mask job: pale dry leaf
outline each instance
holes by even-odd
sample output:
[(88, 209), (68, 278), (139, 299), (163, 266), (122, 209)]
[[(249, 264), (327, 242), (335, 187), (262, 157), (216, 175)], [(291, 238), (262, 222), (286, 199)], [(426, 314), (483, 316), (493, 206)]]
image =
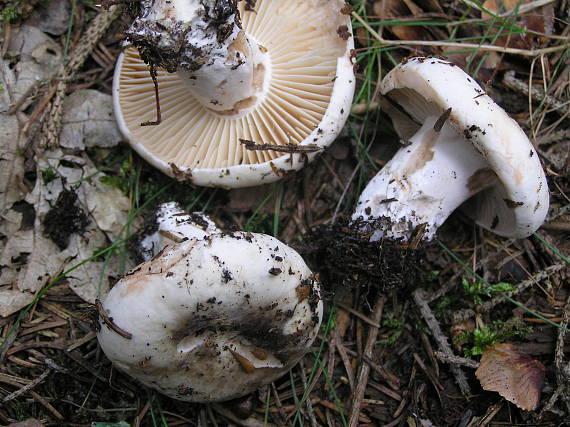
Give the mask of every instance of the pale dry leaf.
[(475, 374), (484, 390), (497, 392), (508, 401), (525, 410), (536, 410), (540, 401), (540, 396), (544, 380), (544, 365), (519, 350), (513, 344), (497, 344), (485, 350), (481, 359), (480, 365)]
[(28, 292), (22, 292), (18, 290), (9, 289), (5, 288), (0, 288), (0, 317), (6, 317), (18, 311), (29, 304), (34, 299), (34, 295)]
[(24, 157), (18, 154), (21, 148), (21, 138), (19, 124), (16, 116), (12, 115), (0, 114), (0, 215), (15, 202), (23, 198), (23, 187), (22, 179), (24, 175)]
[(20, 28), (10, 40), (9, 51), (18, 55), (19, 59), (13, 69), (13, 83), (9, 89), (12, 102), (17, 102), (22, 98), (23, 102), (19, 110), (24, 110), (34, 101), (34, 97), (31, 96), (30, 89), (34, 86), (47, 82), (61, 65), (63, 56), (61, 47), (48, 36), (35, 27), (25, 25)]
[(71, 6), (71, 2), (67, 0), (53, 0), (48, 2), (41, 2), (34, 10), (30, 17), (26, 22), (27, 25), (35, 26), (45, 32), (55, 35), (62, 35), (67, 29), (70, 22)]
[[(100, 176), (88, 161), (80, 157), (65, 155), (59, 150), (45, 152), (37, 164), (37, 176), (41, 177), (44, 170), (51, 169), (55, 175), (47, 183), (39, 177), (32, 192), (26, 196), (25, 202), (34, 208), (35, 216), (32, 226), (24, 227), (20, 224), (16, 231), (9, 236), (0, 256), (0, 284), (8, 285), (13, 289), (35, 293), (60, 273), (78, 265), (82, 261), (91, 257), (99, 250), (110, 244), (106, 234), (100, 229), (97, 221), (90, 214), (90, 205), (101, 222), (112, 230), (117, 230), (119, 221), (124, 221), (129, 205), (123, 200), (124, 196), (115, 193), (120, 202), (108, 202), (104, 209), (98, 205), (105, 203), (105, 199), (98, 199), (96, 193), (106, 190), (97, 182)], [(67, 283), (83, 300), (94, 303), (95, 299), (104, 297), (110, 286), (120, 275), (118, 261), (110, 258), (109, 262), (99, 262), (93, 260), (78, 267), (67, 276)], [(52, 214), (55, 222), (55, 236), (46, 231), (48, 213), (57, 208), (61, 194), (73, 194), (72, 206), (85, 217), (78, 222), (82, 228), (70, 233), (64, 219)], [(91, 204), (87, 202), (87, 193), (94, 200)], [(56, 235), (60, 226), (63, 237)], [(105, 220), (101, 219), (102, 215), (110, 216)], [(14, 213), (13, 220), (17, 222), (18, 218)], [(19, 219), (23, 224), (23, 214)], [(113, 209), (121, 210), (117, 214)]]
[(104, 175), (99, 175), (98, 177), (86, 183), (85, 199), (87, 208), (90, 214), (96, 222), (99, 229), (107, 233), (111, 239), (118, 238), (127, 220), (130, 207), (130, 200), (118, 189), (102, 182), (98, 178)]
[(59, 142), (62, 147), (83, 150), (87, 147), (109, 147), (116, 146), (122, 139), (114, 114), (111, 96), (95, 90), (87, 89), (77, 91), (66, 97), (64, 104), (64, 113), (62, 121), (62, 129)]

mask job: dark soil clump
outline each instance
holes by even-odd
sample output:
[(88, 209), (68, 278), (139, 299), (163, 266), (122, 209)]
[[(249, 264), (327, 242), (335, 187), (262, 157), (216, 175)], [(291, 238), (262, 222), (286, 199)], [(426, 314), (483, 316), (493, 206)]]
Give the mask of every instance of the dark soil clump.
[(414, 285), (418, 283), (422, 271), (421, 262), (423, 253), (422, 249), (411, 249), (406, 242), (400, 242), (387, 239), (374, 242), (369, 241), (370, 233), (362, 232), (356, 223), (347, 219), (341, 219), (336, 224), (319, 226), (311, 231), (305, 238), (305, 245), (299, 249), (315, 270), (319, 272), (326, 291), (331, 292), (338, 287), (363, 288), (367, 290), (376, 290), (383, 292), (396, 287), (402, 287), (408, 284)]
[(60, 194), (54, 206), (48, 211), (43, 220), (44, 232), (58, 247), (61, 250), (65, 250), (69, 243), (70, 236), (74, 233), (81, 233), (90, 221), (82, 208), (77, 205), (77, 194), (71, 190), (63, 190)]

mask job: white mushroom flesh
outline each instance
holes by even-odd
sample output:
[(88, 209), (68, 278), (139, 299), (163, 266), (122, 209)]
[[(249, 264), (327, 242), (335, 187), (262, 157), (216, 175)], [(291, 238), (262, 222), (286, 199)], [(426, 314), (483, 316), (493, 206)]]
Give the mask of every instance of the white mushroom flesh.
[(422, 126), (406, 143), (369, 183), (361, 195), (354, 217), (361, 216), (366, 219), (385, 218), (390, 227), (382, 230), (376, 230), (372, 236), (372, 240), (378, 240), (384, 237), (393, 239), (410, 238), (413, 231), (425, 223), (424, 239), (432, 239), (439, 227), (455, 209), (475, 193), (496, 183), (493, 172), (488, 168), (485, 159), (469, 144), (463, 144), (463, 138), (447, 122), (439, 132), (433, 129), (438, 117), (428, 117)]
[(105, 322), (101, 321), (98, 338), (104, 352), (117, 368), (136, 378), (146, 385), (176, 399), (201, 402), (226, 400), (247, 394), (281, 376), (297, 362), (309, 348), (317, 334), (322, 316), (318, 283), (298, 253), (272, 237), (259, 234), (238, 232), (229, 234), (214, 234), (203, 239), (191, 239), (177, 245), (166, 247), (159, 255), (128, 273), (110, 292), (103, 305), (113, 324), (132, 335), (130, 340), (111, 329)]

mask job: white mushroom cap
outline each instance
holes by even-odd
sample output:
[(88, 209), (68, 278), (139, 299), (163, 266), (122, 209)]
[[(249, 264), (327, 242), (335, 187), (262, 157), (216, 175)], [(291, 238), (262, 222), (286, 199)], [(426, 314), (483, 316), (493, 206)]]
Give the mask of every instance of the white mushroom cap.
[(318, 282), (298, 253), (274, 238), (266, 235), (236, 232), (229, 234), (214, 234), (201, 239), (192, 239), (167, 247), (154, 258), (131, 271), (111, 290), (103, 304), (113, 324), (132, 335), (129, 339), (111, 329), (107, 323), (101, 322), (98, 337), (102, 349), (115, 366), (149, 386), (175, 399), (200, 402), (225, 400), (242, 396), (274, 380), (289, 370), (306, 352), (316, 337), (322, 317), (322, 307)]
[(406, 143), (368, 185), (360, 197), (354, 218), (387, 218), (394, 227), (377, 231), (374, 237), (409, 237), (415, 227), (426, 224), (424, 239), (432, 238), (440, 224), (462, 203), (467, 200), (464, 211), (483, 227), (503, 236), (519, 238), (530, 236), (542, 223), (548, 210), (549, 198), (545, 175), (535, 149), (517, 123), (483, 91), (477, 83), (457, 66), (441, 59), (420, 57), (410, 59), (398, 65), (382, 81), (380, 89), (386, 100), (386, 111), (392, 118), (395, 128)]
[[(355, 83), (350, 52), (353, 47), (353, 37), (343, 38), (336, 32), (345, 25), (343, 36), (351, 31), (350, 17), (339, 12), (345, 3), (341, 0), (257, 0), (255, 11), (244, 11), (245, 2), (239, 2), (242, 25), (249, 39), (257, 42), (267, 59), (264, 74), (263, 91), (253, 106), (233, 115), (222, 114), (205, 107), (188, 89), (189, 78), (159, 70), (158, 77), (162, 123), (156, 126), (140, 126), (141, 122), (155, 120), (155, 106), (154, 87), (147, 66), (133, 49), (128, 49), (119, 57), (114, 78), (114, 97), (115, 113), (122, 133), (140, 155), (166, 174), (197, 185), (231, 188), (251, 186), (275, 181), (302, 167), (335, 139), (349, 114)], [(240, 139), (262, 144), (305, 147), (305, 152), (287, 153), (271, 150), (248, 150)], [(204, 67), (199, 73), (207, 72)]]

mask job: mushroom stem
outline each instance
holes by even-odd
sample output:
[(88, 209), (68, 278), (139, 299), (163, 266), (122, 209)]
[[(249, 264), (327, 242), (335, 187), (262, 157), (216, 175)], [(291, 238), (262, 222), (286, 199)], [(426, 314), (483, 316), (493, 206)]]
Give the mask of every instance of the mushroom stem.
[(377, 219), (387, 220), (387, 226), (374, 232), (370, 240), (378, 240), (385, 237), (393, 239), (409, 239), (417, 227), (425, 225), (423, 239), (428, 240), (433, 238), (438, 228), (456, 208), (477, 192), (497, 184), (496, 175), (488, 166), (486, 161), (470, 143), (466, 143), (449, 122), (441, 123), (442, 117), (431, 116), (426, 119), (423, 125), (370, 182), (361, 195), (353, 216), (355, 220), (362, 218), (366, 221)]
[(169, 72), (176, 72), (186, 84), (193, 96), (206, 108), (221, 115), (236, 116), (243, 114), (260, 101), (268, 86), (270, 67), (269, 57), (254, 39), (242, 29), (236, 0), (141, 0), (140, 15), (133, 23), (127, 32), (128, 39), (137, 47), (141, 56), (145, 62), (165, 69)]

